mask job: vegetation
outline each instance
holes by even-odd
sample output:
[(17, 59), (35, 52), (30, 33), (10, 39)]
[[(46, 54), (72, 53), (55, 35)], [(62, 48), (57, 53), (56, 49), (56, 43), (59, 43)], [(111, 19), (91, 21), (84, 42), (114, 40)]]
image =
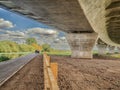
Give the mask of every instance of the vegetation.
[(10, 41), (1, 41), (0, 44), (0, 53), (5, 53), (18, 52), (33, 52), (35, 49), (33, 46), (25, 44), (18, 44), (14, 42)]
[(26, 44), (31, 45), (34, 43), (35, 44), (37, 44), (37, 42), (35, 38), (27, 38), (26, 40)]
[[(35, 49), (36, 48), (31, 45), (23, 44), (18, 44), (14, 42), (6, 40), (4, 41), (0, 41), (0, 61), (5, 61), (10, 59), (14, 57), (11, 57), (15, 55), (10, 56), (12, 55), (8, 54), (10, 55), (7, 54), (10, 53), (14, 54), (22, 52), (22, 53), (25, 52), (34, 52)], [(18, 54), (18, 56), (19, 56), (19, 55)]]
[(5, 56), (0, 56), (0, 62), (3, 61), (4, 61), (11, 59)]
[(120, 58), (120, 54), (110, 54), (112, 55), (108, 55), (115, 58)]
[(49, 50), (51, 51), (47, 53), (50, 55), (55, 55), (64, 56), (68, 55), (66, 56), (71, 55), (71, 51), (67, 50), (61, 50), (51, 49), (53, 50)]
[(51, 48), (49, 44), (43, 44), (42, 47), (42, 52), (50, 52), (50, 51)]
[(35, 49), (33, 46), (25, 44), (20, 44), (19, 47), (19, 51), (24, 52), (33, 52)]
[(0, 44), (0, 53), (4, 52), (5, 53), (10, 52), (8, 53), (13, 52), (18, 52), (19, 50), (19, 46), (14, 42), (9, 41), (5, 40), (7, 41), (1, 41)]
[[(38, 45), (35, 39), (33, 38), (29, 38), (26, 40), (26, 44), (18, 44), (14, 42), (6, 40), (4, 41), (0, 41), (0, 61), (3, 61), (8, 60), (12, 58), (10, 54), (12, 54), (12, 55), (13, 57), (14, 55), (13, 54), (21, 54), (28, 52), (26, 53), (30, 52), (34, 52), (35, 50), (39, 50), (43, 52), (46, 52), (51, 55), (69, 55), (72, 53), (70, 51), (62, 50), (58, 50), (51, 48), (52, 47), (48, 44)], [(15, 56), (15, 57), (17, 56), (15, 55)]]

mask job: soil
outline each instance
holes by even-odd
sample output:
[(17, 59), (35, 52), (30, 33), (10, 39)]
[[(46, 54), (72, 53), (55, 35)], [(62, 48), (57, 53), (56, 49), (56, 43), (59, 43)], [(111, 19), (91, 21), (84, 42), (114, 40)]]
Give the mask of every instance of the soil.
[[(60, 90), (120, 90), (120, 60), (118, 59), (112, 60), (105, 58), (104, 60), (103, 58), (97, 59), (97, 57), (94, 59), (74, 59), (69, 56), (51, 56), (51, 61), (53, 62), (57, 62), (58, 64), (58, 83)], [(43, 65), (42, 56), (38, 56), (32, 60), (22, 69), (17, 73), (1, 87), (0, 86), (0, 90), (44, 90), (44, 80), (43, 69)]]
[(37, 56), (32, 60), (23, 68), (18, 72), (10, 79), (2, 86), (1, 85), (0, 90), (43, 90), (44, 88), (44, 80), (43, 76), (44, 78), (43, 69), (43, 65), (42, 56), (38, 56), (40, 55)]
[(120, 90), (120, 61), (119, 59), (115, 60), (101, 59), (73, 59), (69, 56), (51, 56), (52, 62), (57, 62), (58, 64), (58, 83), (60, 90)]
[(37, 56), (38, 54), (33, 53), (31, 54), (30, 54), (23, 56), (10, 60), (2, 62), (0, 62), (0, 86), (2, 82), (3, 83), (4, 80), (9, 77), (21, 67), (25, 65), (26, 63), (30, 62), (33, 58)]

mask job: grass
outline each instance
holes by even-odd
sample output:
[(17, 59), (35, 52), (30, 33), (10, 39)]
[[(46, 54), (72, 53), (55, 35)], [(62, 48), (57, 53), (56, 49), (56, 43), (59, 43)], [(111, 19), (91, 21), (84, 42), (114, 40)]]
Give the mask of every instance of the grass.
[(0, 53), (0, 55), (5, 54), (28, 54), (32, 52), (12, 52), (10, 53)]
[(0, 62), (9, 60), (11, 58), (9, 58), (5, 56), (0, 56)]
[(25, 55), (30, 53), (32, 52), (14, 52), (10, 53), (0, 53), (0, 62), (9, 60), (15, 58), (20, 57), (18, 56)]
[(110, 56), (112, 57), (119, 58), (120, 58), (120, 54), (111, 54)]
[(71, 55), (71, 51), (63, 50), (55, 50), (53, 51), (47, 52), (48, 55), (56, 55), (63, 56), (67, 56)]

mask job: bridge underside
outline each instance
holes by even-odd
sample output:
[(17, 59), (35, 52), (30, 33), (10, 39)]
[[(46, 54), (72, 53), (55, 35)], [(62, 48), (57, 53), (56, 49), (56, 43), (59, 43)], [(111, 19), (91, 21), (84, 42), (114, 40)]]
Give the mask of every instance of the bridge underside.
[[(119, 32), (118, 34), (120, 24), (119, 21), (119, 16), (120, 0), (75, 0), (0, 0), (0, 4), (4, 7), (6, 7), (10, 10), (21, 13), (26, 16), (34, 19), (38, 21), (54, 27), (60, 30), (67, 32), (67, 39), (70, 45), (72, 52), (72, 57), (83, 58), (92, 58), (91, 52), (95, 42), (97, 38), (97, 34), (94, 32), (97, 32), (100, 38), (107, 43), (111, 44), (112, 45), (119, 45), (115, 43), (120, 43), (120, 40), (117, 39), (120, 38)], [(110, 9), (113, 8), (115, 9)], [(117, 10), (116, 8), (117, 6)], [(106, 18), (105, 16), (106, 14)], [(117, 20), (116, 18), (117, 16)]]
[(108, 34), (112, 41), (116, 42), (114, 43), (119, 43), (120, 45), (120, 0), (111, 0), (111, 2), (106, 8), (106, 26)]

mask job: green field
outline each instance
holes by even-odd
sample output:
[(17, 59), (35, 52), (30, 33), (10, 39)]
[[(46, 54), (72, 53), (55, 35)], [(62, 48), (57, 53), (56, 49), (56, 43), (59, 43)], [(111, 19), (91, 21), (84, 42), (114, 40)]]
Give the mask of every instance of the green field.
[[(56, 55), (63, 56), (67, 56), (71, 55), (71, 51), (65, 50), (53, 50), (49, 52), (46, 53), (49, 55)], [(42, 53), (41, 52), (41, 54), (42, 54)]]
[(111, 54), (110, 56), (112, 57), (119, 58), (120, 58), (120, 54)]
[(26, 55), (32, 52), (13, 52), (11, 53), (0, 53), (0, 62), (9, 60), (15, 58), (19, 57), (23, 55)]

